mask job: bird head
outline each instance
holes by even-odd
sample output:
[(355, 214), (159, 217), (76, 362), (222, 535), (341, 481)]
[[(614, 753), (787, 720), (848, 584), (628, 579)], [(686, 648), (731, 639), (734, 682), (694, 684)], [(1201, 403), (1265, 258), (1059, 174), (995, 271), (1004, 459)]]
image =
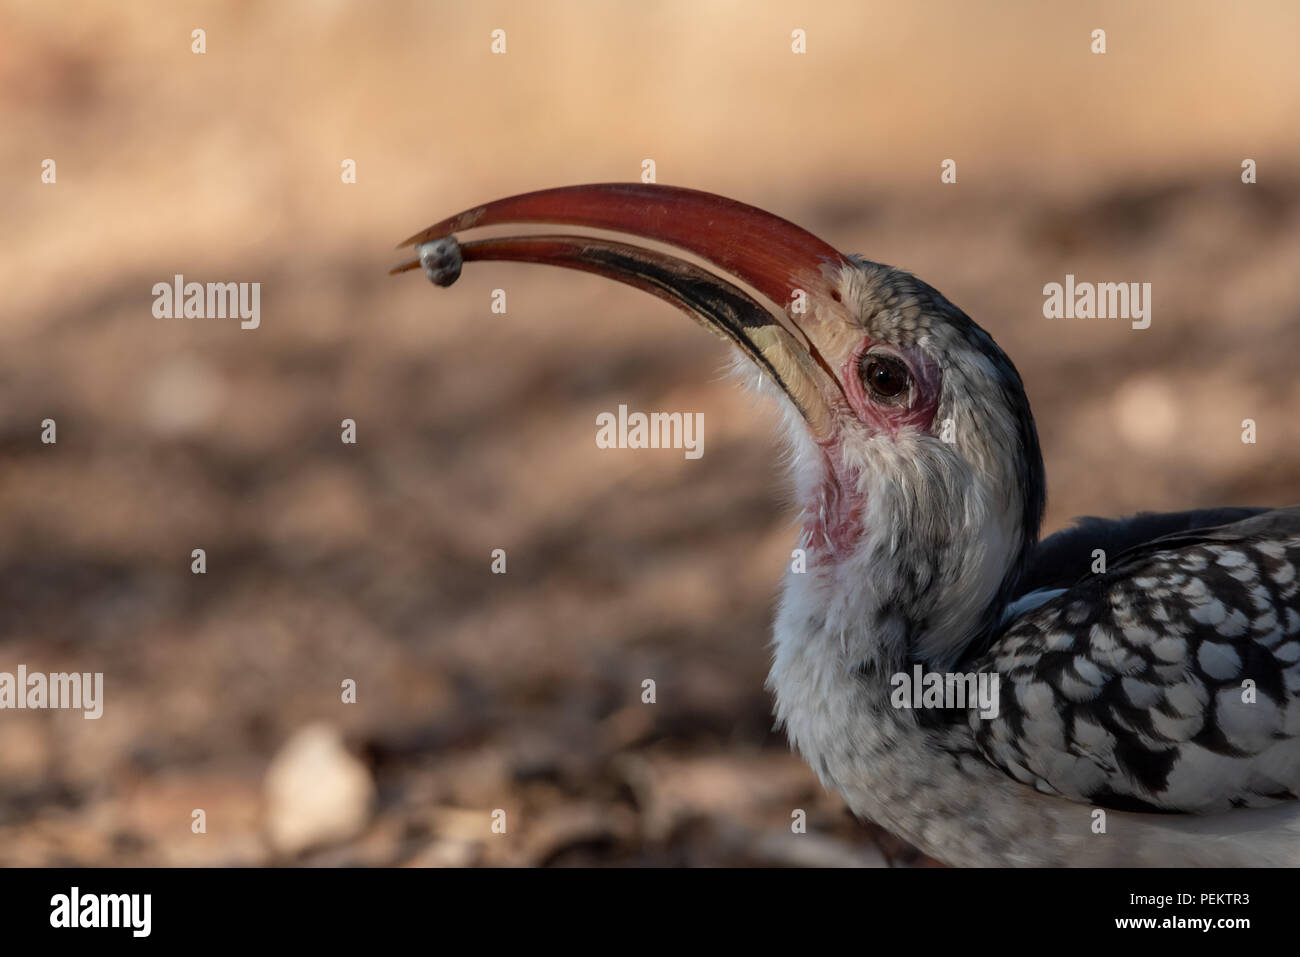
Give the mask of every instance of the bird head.
[[(1044, 501), (1043, 469), (1035, 427), (1018, 372), (989, 335), (933, 288), (905, 272), (841, 253), (809, 232), (766, 211), (712, 194), (654, 184), (604, 184), (551, 189), (498, 200), (443, 220), (404, 241), (419, 257), (394, 268), (393, 273), (421, 267), (440, 286), (456, 281), (463, 262), (510, 259), (589, 271), (642, 289), (672, 303), (735, 346), (785, 404), (796, 498), (801, 514), (808, 571), (788, 577), (786, 603), (822, 630), (861, 636), (876, 654), (927, 662), (938, 668), (954, 663), (990, 629), (1015, 586), (1037, 537)], [(590, 235), (555, 234), (492, 238), (460, 244), (454, 233), (505, 223), (575, 226), (626, 234), (638, 244)], [(658, 244), (691, 254), (693, 260), (664, 251)]]

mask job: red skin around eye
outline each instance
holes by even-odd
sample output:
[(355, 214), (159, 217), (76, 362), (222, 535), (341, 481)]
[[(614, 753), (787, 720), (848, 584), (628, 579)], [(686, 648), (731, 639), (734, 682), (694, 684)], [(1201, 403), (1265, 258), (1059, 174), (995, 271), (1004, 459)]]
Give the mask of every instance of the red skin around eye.
[(895, 437), (908, 428), (933, 435), (933, 424), (939, 401), (941, 374), (936, 364), (924, 351), (915, 346), (894, 350), (889, 353), (903, 360), (911, 373), (912, 381), (908, 398), (900, 404), (890, 405), (873, 399), (864, 386), (858, 368), (861, 357), (875, 344), (869, 338), (864, 341), (845, 362), (840, 371), (845, 393), (854, 412), (862, 422), (879, 432)]

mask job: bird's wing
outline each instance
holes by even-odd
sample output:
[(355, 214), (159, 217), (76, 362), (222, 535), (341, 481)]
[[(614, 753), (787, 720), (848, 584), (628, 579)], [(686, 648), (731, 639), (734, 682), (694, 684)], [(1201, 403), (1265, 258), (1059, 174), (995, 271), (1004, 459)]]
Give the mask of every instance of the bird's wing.
[(1081, 579), (1093, 565), (1093, 552), (1100, 548), (1109, 556), (1117, 556), (1130, 549), (1141, 546), (1163, 536), (1233, 523), (1274, 510), (1267, 508), (1216, 508), (1164, 513), (1143, 512), (1121, 518), (1102, 518), (1090, 516), (1077, 518), (1074, 525), (1050, 535), (1036, 545), (1030, 557), (1027, 568), (1019, 583), (1019, 595), (1045, 590), (1067, 588)]
[(1291, 800), (1300, 795), (1300, 506), (1270, 511), (1232, 524), (1167, 535), (1112, 557), (1107, 572), (1089, 576), (1013, 621), (978, 663), (978, 670), (999, 674), (999, 711), (993, 719), (970, 715), (975, 738), (986, 757), (1021, 782), (1075, 800), (1128, 810), (1205, 812)]

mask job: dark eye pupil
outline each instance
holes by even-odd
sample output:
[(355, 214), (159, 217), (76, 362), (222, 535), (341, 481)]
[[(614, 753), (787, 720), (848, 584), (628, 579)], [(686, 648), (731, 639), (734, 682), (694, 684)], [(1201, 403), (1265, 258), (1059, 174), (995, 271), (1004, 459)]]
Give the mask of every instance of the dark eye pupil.
[(866, 371), (866, 380), (872, 392), (881, 397), (895, 397), (902, 393), (908, 384), (907, 372), (898, 361), (873, 357), (869, 359)]

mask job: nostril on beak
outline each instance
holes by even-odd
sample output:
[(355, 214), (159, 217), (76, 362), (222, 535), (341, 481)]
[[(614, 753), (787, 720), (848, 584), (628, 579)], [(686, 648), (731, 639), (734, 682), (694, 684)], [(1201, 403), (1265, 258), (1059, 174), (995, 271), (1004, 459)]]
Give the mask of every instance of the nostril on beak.
[(447, 236), (418, 245), (416, 249), (420, 264), (429, 280), (436, 285), (446, 287), (451, 285), (460, 277), (463, 261), (459, 244), (454, 236)]

